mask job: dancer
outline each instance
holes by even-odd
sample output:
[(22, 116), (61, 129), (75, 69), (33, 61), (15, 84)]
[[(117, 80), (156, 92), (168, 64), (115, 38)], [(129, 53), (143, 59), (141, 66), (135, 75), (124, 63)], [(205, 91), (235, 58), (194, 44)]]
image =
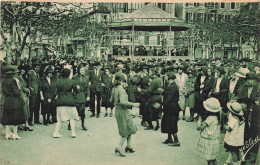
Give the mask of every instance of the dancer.
[(78, 90), (74, 82), (74, 80), (70, 79), (69, 78), (71, 71), (70, 69), (66, 68), (65, 68), (62, 73), (63, 78), (59, 79), (56, 85), (57, 91), (57, 97), (56, 95), (57, 103), (57, 122), (55, 128), (55, 130), (53, 136), (55, 138), (59, 138), (63, 136), (59, 133), (60, 124), (61, 126), (61, 121), (70, 121), (70, 125), (72, 134), (72, 138), (76, 138), (75, 129), (75, 123), (74, 119), (79, 120), (78, 113), (76, 107), (77, 99), (76, 101), (75, 93), (72, 92), (72, 90), (78, 92)]
[(125, 152), (129, 152), (131, 153), (136, 152), (132, 149), (131, 142), (131, 135), (136, 133), (137, 129), (136, 125), (134, 123), (130, 112), (128, 111), (133, 107), (139, 107), (141, 103), (136, 103), (128, 102), (128, 96), (125, 89), (124, 90), (124, 86), (126, 86), (126, 81), (123, 75), (117, 75), (116, 74), (114, 83), (115, 87), (113, 88), (112, 93), (110, 100), (114, 104), (115, 108), (115, 115), (118, 127), (119, 133), (121, 137), (121, 139), (118, 147), (116, 147), (115, 152), (121, 154), (119, 155), (123, 157), (127, 156), (123, 153), (122, 148), (125, 141), (126, 139), (127, 141), (127, 145), (125, 149)]
[[(89, 78), (86, 74), (86, 70), (84, 66), (82, 65), (81, 64), (78, 68), (78, 74), (73, 77), (73, 79), (75, 82), (79, 91), (79, 93), (77, 93), (77, 103), (76, 108), (77, 106), (78, 113), (81, 119), (81, 126), (83, 130), (87, 131), (87, 128), (85, 124), (85, 113), (86, 101), (89, 101), (90, 99), (89, 79)], [(69, 127), (70, 129), (70, 126)]]
[[(175, 82), (175, 79), (176, 77), (173, 72), (167, 72), (165, 78), (166, 81), (168, 81), (167, 86), (165, 89), (164, 93), (163, 106), (163, 110), (164, 114), (162, 118), (161, 125), (162, 126), (161, 131), (163, 133), (167, 133), (168, 135), (168, 139), (163, 142), (165, 144), (171, 144), (171, 146), (180, 146), (180, 143), (177, 136), (178, 128), (179, 112), (181, 111), (180, 107), (178, 103), (179, 99), (179, 91), (177, 86)], [(171, 138), (172, 134), (174, 138), (174, 144), (172, 138), (172, 136)]]

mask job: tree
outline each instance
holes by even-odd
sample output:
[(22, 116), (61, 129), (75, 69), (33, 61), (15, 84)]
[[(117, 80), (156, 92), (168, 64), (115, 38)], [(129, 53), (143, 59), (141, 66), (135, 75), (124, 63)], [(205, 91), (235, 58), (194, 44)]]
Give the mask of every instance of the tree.
[(30, 42), (36, 39), (34, 38), (40, 37), (43, 35), (52, 36), (53, 34), (57, 35), (66, 34), (72, 31), (77, 31), (78, 26), (83, 26), (82, 23), (85, 19), (85, 18), (89, 16), (88, 12), (88, 8), (82, 6), (87, 5), (80, 3), (76, 3), (36, 2), (1, 2), (1, 25), (0, 29), (1, 37), (3, 41), (2, 45), (7, 52), (7, 62), (10, 63), (10, 57), (14, 55), (19, 58), (21, 55), (23, 50), (26, 45), (30, 47), (34, 45), (28, 42), (28, 38)]
[(259, 3), (246, 3), (240, 7), (240, 11), (236, 17), (236, 22), (237, 28), (239, 32), (240, 36), (240, 43), (243, 44), (247, 44), (252, 47), (253, 50), (256, 55), (257, 53), (257, 57), (259, 56), (260, 50), (259, 41), (260, 43), (260, 38), (259, 34), (260, 30), (259, 31), (260, 20)]

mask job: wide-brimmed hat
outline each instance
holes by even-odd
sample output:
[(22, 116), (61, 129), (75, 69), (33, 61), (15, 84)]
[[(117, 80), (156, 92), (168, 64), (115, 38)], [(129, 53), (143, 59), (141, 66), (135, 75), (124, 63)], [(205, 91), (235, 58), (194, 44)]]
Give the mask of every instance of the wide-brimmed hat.
[(21, 72), (19, 71), (17, 66), (13, 65), (8, 65), (10, 66), (7, 66), (5, 70), (5, 74), (13, 74)]
[(117, 66), (117, 69), (124, 69), (124, 65), (121, 63), (120, 62)]
[(171, 65), (168, 67), (168, 70), (171, 70), (178, 69), (178, 66), (175, 64)]
[(46, 69), (45, 72), (46, 74), (51, 73), (53, 73), (54, 72), (52, 68), (50, 67)]
[(178, 65), (178, 69), (183, 70), (186, 68), (182, 65)]
[(207, 111), (215, 113), (220, 111), (222, 109), (220, 103), (218, 99), (212, 97), (210, 98), (209, 98), (205, 101), (203, 103), (204, 107)]
[(54, 71), (55, 67), (50, 65), (48, 67), (47, 65), (44, 69), (44, 73), (46, 74), (55, 72)]
[(237, 102), (228, 102), (227, 104), (227, 108), (233, 113), (238, 115), (241, 116), (243, 115), (243, 111), (242, 110), (243, 108), (241, 104)]
[(235, 72), (235, 75), (242, 78), (246, 78), (246, 74), (250, 72), (250, 70), (246, 68), (239, 68), (237, 72)]

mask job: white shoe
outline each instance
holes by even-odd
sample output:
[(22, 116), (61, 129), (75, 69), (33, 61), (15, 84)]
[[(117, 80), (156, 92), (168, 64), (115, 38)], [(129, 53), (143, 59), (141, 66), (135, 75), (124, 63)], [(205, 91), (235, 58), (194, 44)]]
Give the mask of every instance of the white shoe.
[(76, 134), (74, 133), (72, 133), (72, 138), (76, 138)]
[(62, 135), (58, 133), (54, 133), (53, 136), (53, 138), (61, 138), (62, 136)]
[(22, 138), (16, 134), (13, 134), (12, 136), (13, 140), (20, 140)]

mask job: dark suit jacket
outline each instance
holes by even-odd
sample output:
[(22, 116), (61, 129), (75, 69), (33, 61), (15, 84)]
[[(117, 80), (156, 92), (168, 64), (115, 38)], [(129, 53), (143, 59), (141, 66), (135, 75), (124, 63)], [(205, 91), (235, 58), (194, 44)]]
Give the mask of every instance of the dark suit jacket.
[(94, 91), (102, 91), (102, 85), (103, 75), (104, 75), (103, 71), (99, 70), (99, 74), (97, 75), (95, 74), (95, 70), (91, 71), (90, 70), (89, 76), (90, 74), (90, 80), (91, 84), (90, 89)]
[(203, 87), (202, 91), (201, 95), (200, 95), (202, 99), (206, 100), (209, 96), (208, 96), (210, 92), (213, 88), (213, 84), (215, 80), (216, 79), (212, 76), (209, 77), (207, 76), (204, 81), (204, 89)]
[(86, 97), (90, 97), (89, 79), (89, 77), (85, 75), (83, 76), (82, 77), (82, 81), (80, 77), (81, 77), (80, 75), (75, 75), (73, 78), (73, 80), (76, 82), (74, 83), (80, 87), (79, 89), (79, 93), (77, 93), (77, 99), (78, 103), (85, 103), (86, 101)]
[(49, 99), (54, 99), (56, 95), (56, 88), (55, 84), (56, 84), (54, 80), (52, 78), (50, 82), (51, 82), (49, 86), (49, 84), (46, 78), (47, 77), (42, 77), (40, 82), (39, 91), (42, 91), (44, 99), (46, 100)]
[(238, 80), (233, 93), (237, 96), (238, 94), (238, 89), (247, 81), (243, 78), (239, 78), (239, 80)]
[(238, 102), (247, 104), (247, 108), (249, 109), (253, 107), (252, 106), (254, 105), (254, 103), (258, 96), (258, 88), (255, 84), (255, 87), (254, 85), (252, 91), (249, 98), (248, 97), (248, 87), (247, 83), (244, 83), (238, 90), (238, 94), (237, 98), (238, 96), (237, 100)]
[(140, 95), (149, 95), (149, 99), (148, 102), (150, 103), (161, 102), (161, 98), (162, 98), (161, 94), (158, 90), (158, 88), (162, 88), (163, 87), (163, 83), (161, 78), (154, 78), (151, 83), (147, 89), (143, 89), (140, 93), (142, 94)]
[[(222, 107), (223, 108), (227, 107), (226, 106), (227, 101), (228, 103), (229, 97), (228, 99), (229, 84), (229, 80), (228, 78), (224, 76), (221, 81), (220, 84), (219, 91), (220, 92), (216, 94), (212, 94), (211, 96), (216, 97), (219, 101)], [(212, 91), (215, 91), (216, 87), (217, 79), (216, 77), (214, 80)]]
[(175, 114), (179, 113), (179, 110), (181, 110), (178, 103), (179, 99), (179, 91), (177, 86), (175, 82), (174, 82), (170, 84), (165, 88), (163, 95), (163, 109), (164, 113), (169, 114), (177, 115)]
[(36, 75), (34, 71), (30, 70), (28, 73), (28, 82), (29, 88), (33, 88), (33, 92), (32, 90), (31, 94), (36, 95), (39, 93), (40, 78), (38, 73), (38, 76)]

